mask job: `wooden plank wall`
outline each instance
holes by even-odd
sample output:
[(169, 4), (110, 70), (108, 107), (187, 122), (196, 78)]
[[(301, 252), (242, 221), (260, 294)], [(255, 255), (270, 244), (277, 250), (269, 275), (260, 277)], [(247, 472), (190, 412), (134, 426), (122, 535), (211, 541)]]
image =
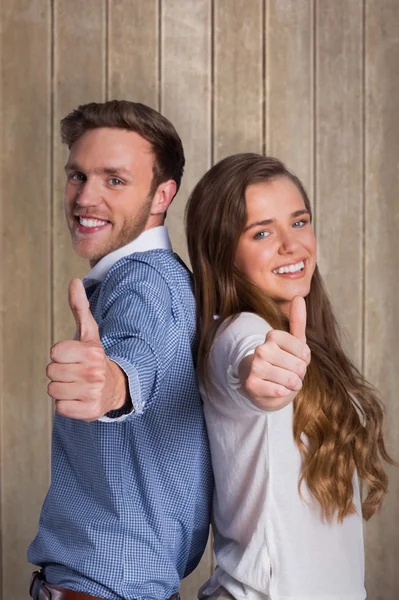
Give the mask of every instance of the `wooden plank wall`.
[[(314, 208), (320, 267), (344, 330), (346, 348), (380, 391), (388, 413), (386, 428), (389, 451), (399, 460), (399, 410), (396, 398), (399, 385), (399, 317), (396, 305), (399, 294), (399, 202), (396, 195), (399, 184), (399, 4), (398, 0), (158, 0), (1, 0), (1, 243), (0, 266), (1, 305), (0, 422), (1, 561), (0, 600), (24, 600), (31, 568), (25, 560), (26, 547), (36, 531), (39, 512), (49, 481), (51, 407), (47, 399), (45, 369), (51, 342), (71, 335), (73, 324), (67, 304), (67, 285), (72, 276), (83, 276), (87, 265), (72, 254), (62, 209), (65, 151), (59, 140), (59, 120), (80, 103), (118, 97), (144, 102), (160, 110), (178, 127), (186, 150), (187, 165), (182, 188), (167, 217), (176, 250), (186, 258), (182, 216), (187, 196), (196, 181), (213, 162), (237, 151), (265, 152), (283, 159), (301, 177), (309, 191)], [(367, 586), (370, 600), (394, 600), (399, 597), (399, 469), (391, 468), (390, 494), (381, 513), (365, 526)], [(195, 599), (197, 588), (212, 571), (213, 561), (210, 546), (199, 568), (182, 585), (182, 600)]]

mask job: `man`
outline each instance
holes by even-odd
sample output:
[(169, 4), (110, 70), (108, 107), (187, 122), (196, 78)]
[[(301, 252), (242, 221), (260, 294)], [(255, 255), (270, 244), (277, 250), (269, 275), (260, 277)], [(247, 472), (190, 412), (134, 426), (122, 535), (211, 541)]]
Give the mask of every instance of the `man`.
[(172, 250), (164, 222), (166, 211), (179, 187), (184, 165), (184, 154), (180, 139), (169, 121), (145, 105), (124, 101), (82, 105), (61, 121), (61, 135), (71, 151), (66, 165), (65, 212), (75, 252), (89, 260), (91, 271), (83, 281), (71, 281), (68, 300), (76, 321), (76, 340), (58, 342), (51, 348), (48, 393), (55, 401), (52, 455), (52, 481), (41, 514), (39, 530), (28, 551), (28, 561), (41, 567), (41, 574), (34, 574), (30, 590), (32, 597), (77, 600), (87, 598), (162, 600), (178, 597), (179, 581), (196, 567), (205, 547), (208, 534), (212, 479), (207, 438), (194, 370), (195, 332), (195, 308), (189, 272)]

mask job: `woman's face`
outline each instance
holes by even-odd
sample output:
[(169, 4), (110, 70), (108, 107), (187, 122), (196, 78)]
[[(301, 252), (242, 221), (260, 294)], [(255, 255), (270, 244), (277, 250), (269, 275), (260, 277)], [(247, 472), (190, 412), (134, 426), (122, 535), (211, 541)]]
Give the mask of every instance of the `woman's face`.
[(293, 297), (297, 295), (304, 297), (309, 293), (311, 281), (316, 265), (316, 241), (310, 222), (310, 217), (299, 189), (289, 178), (282, 176), (271, 181), (248, 186), (246, 193), (247, 223), (239, 241), (235, 259), (235, 266), (253, 282), (278, 303), (284, 314), (288, 315), (290, 303)]

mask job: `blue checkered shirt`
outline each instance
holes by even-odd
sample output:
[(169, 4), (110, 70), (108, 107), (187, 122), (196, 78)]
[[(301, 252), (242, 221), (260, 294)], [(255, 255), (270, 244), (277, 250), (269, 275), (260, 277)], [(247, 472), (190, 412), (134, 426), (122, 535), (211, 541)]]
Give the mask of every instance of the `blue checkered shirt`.
[(110, 420), (87, 423), (55, 415), (52, 448), (52, 481), (41, 512), (39, 530), (28, 551), (28, 561), (44, 568), (46, 579), (51, 583), (107, 599), (165, 600), (178, 591), (180, 580), (195, 568), (205, 548), (209, 528), (212, 481), (208, 442), (194, 368), (195, 343), (195, 308), (189, 272), (172, 251), (156, 249), (124, 256), (113, 265), (102, 282), (90, 282), (86, 289), (93, 315), (99, 325), (101, 340), (108, 357), (118, 363), (128, 376), (133, 412), (109, 414)]

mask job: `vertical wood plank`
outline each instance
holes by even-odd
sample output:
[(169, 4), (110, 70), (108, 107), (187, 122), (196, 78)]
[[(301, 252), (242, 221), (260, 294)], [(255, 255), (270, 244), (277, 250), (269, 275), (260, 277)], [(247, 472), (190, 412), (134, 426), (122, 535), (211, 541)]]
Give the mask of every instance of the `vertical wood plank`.
[(314, 61), (313, 57), (314, 17), (314, 0), (266, 0), (265, 20), (266, 86), (265, 116), (266, 138), (266, 153), (282, 160), (303, 182), (311, 198), (313, 197), (313, 155), (314, 151), (313, 114), (314, 107), (313, 86)]
[(315, 141), (316, 171), (315, 176), (317, 205), (315, 223), (318, 242), (318, 262), (339, 321), (343, 325), (344, 344), (357, 365), (361, 367), (362, 347), (363, 269), (363, 92), (363, 0), (340, 0), (332, 3), (327, 0), (318, 0), (316, 7), (316, 114)]
[[(183, 222), (184, 209), (188, 194), (198, 180), (209, 167), (211, 163), (210, 147), (211, 143), (211, 101), (210, 97), (211, 61), (211, 2), (207, 0), (164, 0), (162, 4), (161, 19), (161, 95), (160, 110), (175, 126), (182, 140), (186, 158), (186, 166), (181, 188), (168, 213), (167, 222), (172, 238), (174, 249), (187, 261), (187, 256)], [(182, 600), (191, 600), (197, 597), (198, 588), (210, 576), (212, 567), (212, 552), (209, 544), (199, 567), (182, 583), (181, 592)]]
[(125, 99), (146, 104), (156, 109), (158, 105), (159, 85), (158, 87), (159, 59), (158, 33), (159, 27), (158, 0), (109, 0), (109, 98)]
[[(395, 0), (367, 0), (365, 25), (366, 107), (366, 164), (365, 168), (366, 198), (365, 246), (366, 251), (365, 322), (365, 370), (367, 378), (379, 389), (387, 410), (386, 431), (388, 448), (395, 459), (399, 460), (399, 407), (397, 399), (399, 384), (398, 368), (399, 360), (399, 315), (397, 307), (399, 295), (399, 207), (397, 191), (399, 187), (399, 120), (398, 116), (399, 96), (399, 3)], [(391, 600), (399, 596), (399, 468), (389, 468), (390, 490), (381, 513), (370, 520), (365, 529), (366, 551), (366, 568), (368, 597), (374, 600)]]
[[(106, 78), (106, 41), (105, 0), (55, 0), (54, 17), (55, 48), (54, 65), (55, 70), (54, 85), (54, 138), (53, 153), (54, 182), (53, 197), (53, 242), (54, 264), (53, 284), (54, 318), (54, 341), (73, 337), (74, 321), (68, 305), (68, 284), (73, 277), (83, 277), (89, 269), (88, 263), (76, 256), (71, 247), (70, 234), (65, 221), (63, 203), (65, 176), (64, 167), (68, 154), (68, 149), (61, 143), (59, 121), (78, 105), (93, 101), (100, 102), (105, 100)], [(84, 44), (84, 60), (82, 60), (82, 44)]]
[(165, 0), (162, 5), (161, 26), (161, 111), (175, 126), (182, 140), (186, 158), (186, 165), (181, 187), (168, 212), (167, 224), (171, 233), (174, 249), (187, 261), (187, 255), (183, 221), (184, 209), (188, 195), (198, 180), (210, 166), (211, 162), (211, 36), (211, 0)]
[[(4, 342), (3, 338), (4, 324), (4, 295), (5, 291), (4, 278), (6, 274), (4, 267), (2, 258), (4, 255), (4, 213), (3, 209), (4, 195), (3, 191), (4, 181), (3, 173), (5, 165), (4, 164), (3, 155), (0, 150), (0, 600), (3, 600), (3, 583), (4, 579), (3, 556), (3, 494), (2, 494), (4, 475), (4, 467), (2, 439), (4, 388)], [(3, 75), (4, 71), (3, 37), (0, 37), (0, 118), (3, 122), (3, 91), (4, 79)], [(4, 129), (0, 127), (0, 148), (4, 148), (5, 138), (4, 133)], [(0, 9), (1, 15), (3, 10), (3, 0), (0, 0)]]
[(51, 13), (47, 0), (2, 0), (2, 55), (1, 74), (2, 108), (2, 134), (1, 155), (3, 183), (1, 270), (4, 281), (2, 308), (4, 312), (2, 342), (4, 347), (1, 418), (2, 592), (3, 598), (27, 599), (31, 567), (26, 561), (26, 550), (36, 531), (40, 509), (49, 481), (49, 437), (51, 410), (46, 393), (45, 367), (48, 361), (51, 316), (50, 297), (50, 219), (51, 173), (50, 164), (51, 98), (50, 94), (51, 58)]
[(216, 0), (214, 6), (214, 163), (228, 155), (240, 152), (263, 152), (263, 101), (264, 97), (263, 72), (263, 0), (258, 0)]

